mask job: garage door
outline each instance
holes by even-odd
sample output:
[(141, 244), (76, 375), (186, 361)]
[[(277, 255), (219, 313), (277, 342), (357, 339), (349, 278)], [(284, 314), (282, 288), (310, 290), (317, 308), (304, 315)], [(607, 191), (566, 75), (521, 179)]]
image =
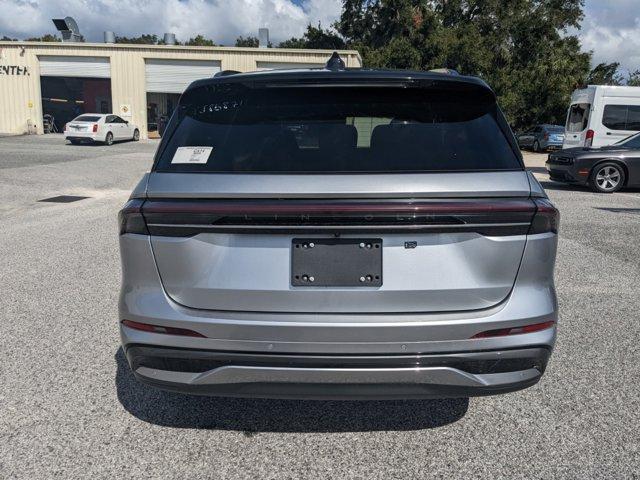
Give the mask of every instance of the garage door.
[(326, 65), (323, 63), (307, 63), (285, 62), (271, 62), (257, 61), (257, 70), (278, 69), (288, 69), (311, 68), (321, 68)]
[(96, 78), (110, 78), (110, 67), (109, 58), (105, 57), (85, 57), (63, 56), (39, 56), (40, 76), (73, 77)]
[(152, 59), (147, 59), (145, 66), (147, 92), (172, 93), (182, 93), (191, 82), (199, 79), (211, 77), (216, 73), (220, 71), (220, 61), (203, 61)]

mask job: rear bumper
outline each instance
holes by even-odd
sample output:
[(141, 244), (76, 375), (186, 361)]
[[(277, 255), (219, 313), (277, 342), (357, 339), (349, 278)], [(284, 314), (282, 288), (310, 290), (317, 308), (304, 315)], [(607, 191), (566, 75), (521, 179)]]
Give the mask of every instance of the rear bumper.
[(466, 397), (510, 392), (525, 388), (537, 383), (545, 369), (551, 350), (545, 347), (512, 350), (425, 355), (341, 356), (306, 356), (235, 353), (182, 349), (171, 349), (131, 344), (124, 351), (137, 379), (142, 382), (162, 389), (190, 394), (249, 397), (327, 399), (370, 399)]
[[(557, 320), (557, 304), (553, 280), (557, 235), (541, 234), (528, 237), (516, 282), (509, 296), (501, 303), (489, 309), (464, 312), (432, 313), (339, 314), (238, 312), (197, 310), (178, 305), (163, 290), (154, 261), (148, 236), (127, 234), (120, 237), (123, 273), (119, 310), (119, 318), (155, 325), (188, 329), (200, 333), (204, 338), (190, 337), (140, 331), (120, 324), (121, 341), (136, 377), (143, 382), (166, 389), (197, 394), (305, 398), (367, 398), (469, 396), (507, 392), (533, 385), (541, 376), (556, 339), (556, 328), (504, 337), (471, 338), (480, 332)], [(510, 367), (508, 371), (474, 370), (467, 364), (452, 361), (463, 357), (471, 361), (484, 360), (504, 362), (505, 352), (516, 352), (516, 358), (531, 359), (528, 351), (533, 348), (545, 350), (530, 365)], [(148, 357), (166, 358), (170, 350), (189, 363), (202, 358), (209, 363), (195, 371), (176, 368), (164, 360), (142, 363), (135, 360), (142, 348), (147, 349)], [(214, 363), (223, 355), (244, 355), (224, 364)], [(362, 363), (363, 358), (376, 358), (375, 363)]]
[(104, 138), (99, 138), (99, 134), (96, 132), (65, 132), (64, 134), (66, 140), (71, 140), (85, 142), (89, 142), (104, 141)]
[(549, 150), (558, 150), (562, 149), (562, 142), (556, 143), (552, 142), (548, 142), (545, 146), (546, 149)]

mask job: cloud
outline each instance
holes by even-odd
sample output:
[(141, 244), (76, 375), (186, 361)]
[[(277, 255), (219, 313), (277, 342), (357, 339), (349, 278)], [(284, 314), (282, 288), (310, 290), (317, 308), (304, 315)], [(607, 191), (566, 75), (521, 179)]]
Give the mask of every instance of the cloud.
[[(232, 45), (238, 36), (256, 35), (259, 27), (269, 27), (272, 42), (276, 43), (294, 36), (301, 36), (308, 23), (329, 26), (340, 16), (342, 0), (64, 0), (0, 0), (0, 34), (20, 39), (55, 32), (51, 18), (71, 15), (78, 21), (81, 31), (89, 41), (102, 41), (102, 31), (111, 30), (122, 36), (135, 36), (145, 33), (154, 33), (160, 36), (165, 32), (173, 32), (183, 41), (198, 34), (211, 38), (217, 43)], [(640, 0), (587, 0), (581, 30), (577, 32), (585, 51), (593, 51), (593, 63), (619, 61), (625, 69), (634, 70), (640, 67)]]
[(635, 70), (640, 68), (640, 2), (636, 0), (610, 0), (605, 2), (597, 0), (588, 0), (585, 6), (585, 17), (579, 35), (584, 51), (593, 51), (593, 65), (603, 62), (619, 62), (624, 70)]
[(185, 40), (198, 34), (211, 38), (217, 43), (232, 45), (238, 36), (256, 35), (259, 27), (269, 27), (271, 40), (276, 43), (294, 36), (301, 36), (309, 23), (328, 26), (338, 18), (343, 3), (339, 0), (245, 0), (67, 0), (63, 2), (54, 0), (0, 0), (0, 34), (20, 39), (55, 32), (51, 19), (70, 15), (76, 19), (81, 31), (88, 41), (101, 41), (103, 30), (111, 30), (121, 36), (136, 36), (146, 32), (161, 35), (165, 32), (174, 32), (179, 40)]

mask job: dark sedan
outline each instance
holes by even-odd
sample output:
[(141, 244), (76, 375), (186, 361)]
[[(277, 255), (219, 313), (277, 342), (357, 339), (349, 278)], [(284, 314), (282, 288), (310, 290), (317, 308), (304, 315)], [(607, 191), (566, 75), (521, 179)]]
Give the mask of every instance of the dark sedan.
[(624, 187), (640, 187), (640, 134), (636, 134), (612, 145), (595, 148), (580, 147), (563, 150), (549, 154), (546, 166), (551, 180), (561, 182), (589, 186), (593, 191), (601, 193), (611, 193), (619, 190)]

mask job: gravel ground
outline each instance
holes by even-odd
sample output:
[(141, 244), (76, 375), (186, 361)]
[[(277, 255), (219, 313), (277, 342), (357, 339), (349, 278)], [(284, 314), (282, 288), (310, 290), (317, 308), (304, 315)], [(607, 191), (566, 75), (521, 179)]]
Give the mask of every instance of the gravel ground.
[[(368, 478), (639, 478), (640, 306), (640, 213), (609, 211), (605, 208), (640, 209), (640, 191), (603, 195), (547, 182), (543, 170), (544, 156), (527, 155), (527, 161), (563, 214), (556, 276), (562, 320), (556, 350), (542, 383), (527, 390), (502, 396), (438, 401), (348, 402), (277, 401), (191, 397), (161, 392), (135, 383), (119, 348), (116, 306), (120, 278), (115, 215), (142, 173), (149, 168), (156, 143), (152, 141), (103, 147), (65, 145), (60, 136), (0, 137), (0, 287), (0, 318), (4, 326), (0, 338), (0, 478)], [(61, 194), (82, 195), (92, 198), (69, 204), (37, 203), (39, 199)]]

